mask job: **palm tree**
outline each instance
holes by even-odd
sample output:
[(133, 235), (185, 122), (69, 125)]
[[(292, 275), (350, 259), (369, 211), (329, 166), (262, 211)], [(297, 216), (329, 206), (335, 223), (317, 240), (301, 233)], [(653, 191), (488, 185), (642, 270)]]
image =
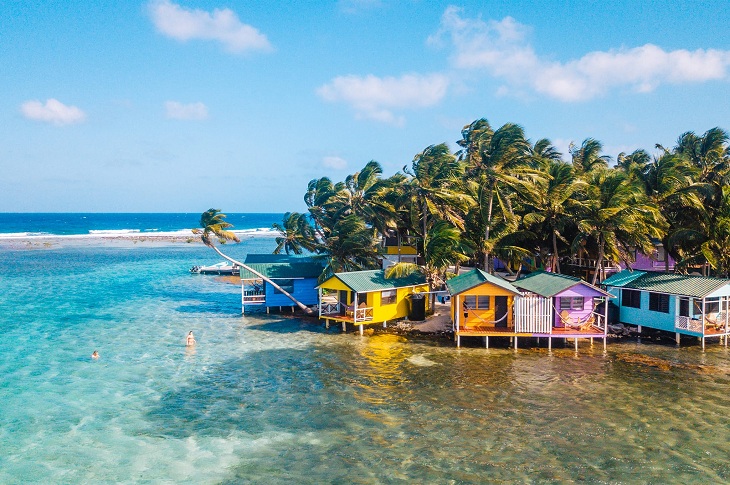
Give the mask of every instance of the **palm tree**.
[[(425, 248), (424, 252), (427, 256), (424, 260), (424, 266), (406, 262), (399, 262), (385, 269), (385, 278), (403, 277), (415, 272), (423, 273), (428, 283), (431, 292), (445, 282), (447, 269), (451, 266), (468, 260), (473, 252), (473, 248), (468, 240), (464, 239), (460, 230), (444, 220), (439, 220), (432, 227), (427, 234), (425, 241)], [(431, 309), (435, 299), (435, 294), (431, 293)]]
[(279, 254), (284, 251), (288, 254), (292, 253), (298, 255), (302, 254), (305, 251), (312, 252), (316, 249), (314, 230), (307, 219), (307, 215), (296, 212), (287, 212), (283, 218), (282, 224), (276, 223), (272, 224), (272, 228), (281, 234), (276, 238), (277, 246), (274, 251), (274, 254)]
[(530, 153), (531, 147), (524, 135), (524, 131), (521, 126), (509, 123), (493, 131), (487, 120), (481, 118), (464, 127), (462, 131), (462, 139), (457, 142), (462, 148), (458, 153), (460, 159), (467, 163), (467, 176), (475, 198), (479, 225), (483, 228), (484, 236), (480, 249), (484, 255), (484, 271), (492, 271), (491, 257), (495, 244), (491, 236), (494, 223), (495, 202), (502, 211), (505, 219), (510, 218), (506, 213), (512, 213), (510, 195), (523, 193), (530, 188), (524, 182), (527, 178), (537, 176), (538, 172), (530, 166)]
[(410, 171), (407, 166), (402, 170), (411, 177), (405, 184), (401, 184), (399, 188), (400, 197), (397, 203), (408, 214), (401, 214), (403, 220), (409, 221), (412, 225), (409, 227), (421, 240), (424, 258), (428, 258), (428, 247), (426, 239), (433, 224), (439, 220), (446, 220), (459, 229), (464, 229), (464, 214), (470, 200), (460, 189), (463, 167), (450, 152), (446, 143), (430, 146), (415, 156)]
[(599, 155), (603, 148), (601, 142), (592, 138), (589, 138), (584, 140), (580, 146), (576, 146), (572, 142), (569, 149), (576, 174), (581, 175), (592, 171), (597, 168), (607, 168), (610, 161), (610, 157), (606, 155)]
[(270, 279), (249, 266), (222, 253), (214, 243), (212, 236), (215, 236), (220, 242), (231, 241), (240, 242), (239, 238), (232, 232), (228, 230), (234, 225), (225, 221), (226, 215), (220, 212), (220, 209), (210, 209), (201, 215), (200, 222), (201, 229), (199, 228), (193, 229), (193, 233), (200, 235), (203, 243), (214, 250), (220, 256), (234, 264), (250, 272), (268, 283), (295, 303), (300, 309), (309, 314), (314, 313), (311, 309), (297, 300), (291, 295)]
[(535, 181), (533, 190), (528, 193), (528, 199), (525, 204), (526, 213), (523, 217), (523, 222), (527, 228), (549, 239), (552, 246), (552, 261), (551, 266), (553, 271), (560, 273), (558, 240), (569, 245), (568, 241), (564, 236), (564, 232), (567, 227), (575, 226), (575, 216), (579, 207), (579, 203), (573, 195), (583, 186), (583, 181), (577, 180), (571, 164), (563, 161), (549, 160), (545, 162), (545, 177)]
[(597, 257), (592, 284), (596, 284), (605, 258), (616, 263), (622, 261), (631, 263), (630, 248), (636, 248), (648, 255), (653, 248), (651, 237), (662, 238), (666, 222), (655, 205), (648, 201), (640, 187), (636, 184), (628, 183), (626, 174), (618, 169), (593, 169), (588, 179), (584, 197), (581, 201), (581, 211), (577, 221), (578, 233), (572, 244), (572, 252), (577, 252), (578, 248), (588, 242), (595, 244)]

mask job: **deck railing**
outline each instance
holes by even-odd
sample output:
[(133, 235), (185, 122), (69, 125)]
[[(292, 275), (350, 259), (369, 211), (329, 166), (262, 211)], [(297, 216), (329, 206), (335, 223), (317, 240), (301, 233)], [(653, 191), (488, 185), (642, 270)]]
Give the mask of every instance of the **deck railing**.
[(702, 320), (687, 316), (675, 316), (675, 330), (682, 330), (700, 333), (704, 333), (704, 326)]
[(373, 320), (373, 307), (364, 307), (362, 308), (356, 308), (354, 315), (354, 322), (365, 321), (369, 321)]
[(344, 305), (341, 305), (340, 302), (322, 302), (320, 309), (320, 315), (341, 315), (345, 313), (343, 309)]
[(265, 293), (263, 288), (251, 287), (243, 290), (242, 296), (242, 300), (244, 304), (265, 304)]
[(514, 329), (516, 333), (551, 333), (553, 321), (552, 314), (552, 306), (550, 300), (537, 296), (528, 295), (516, 297), (514, 303)]

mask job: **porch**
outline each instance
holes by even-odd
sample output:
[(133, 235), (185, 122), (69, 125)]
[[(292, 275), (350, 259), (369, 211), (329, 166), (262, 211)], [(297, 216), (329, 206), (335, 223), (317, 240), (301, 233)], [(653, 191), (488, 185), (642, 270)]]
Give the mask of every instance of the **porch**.
[(335, 299), (333, 300), (321, 301), (319, 313), (320, 318), (359, 325), (373, 321), (374, 317), (373, 311), (373, 307), (367, 307), (365, 303), (361, 303), (357, 306), (344, 304)]

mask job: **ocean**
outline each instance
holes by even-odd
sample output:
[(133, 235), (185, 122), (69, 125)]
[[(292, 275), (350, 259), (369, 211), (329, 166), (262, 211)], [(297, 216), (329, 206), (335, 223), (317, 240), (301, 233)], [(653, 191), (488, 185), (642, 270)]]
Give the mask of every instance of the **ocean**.
[[(0, 238), (38, 236), (107, 236), (136, 234), (143, 235), (169, 235), (190, 234), (191, 229), (199, 227), (200, 213), (0, 213)], [(234, 231), (250, 233), (261, 232), (270, 232), (272, 224), (276, 222), (281, 223), (284, 214), (272, 213), (226, 213), (226, 221), (234, 225)]]
[[(200, 244), (170, 243), (111, 245), (92, 237), (87, 244), (0, 247), (0, 483), (274, 483), (728, 483), (729, 477), (730, 355), (727, 348), (712, 342), (705, 352), (688, 342), (678, 347), (629, 339), (609, 342), (608, 350), (582, 342), (578, 354), (571, 347), (510, 349), (495, 342), (488, 350), (476, 339), (457, 349), (451, 340), (377, 333), (365, 337), (288, 314), (240, 313), (240, 287), (213, 276), (189, 274), (191, 265), (220, 261), (212, 251)], [(222, 248), (236, 257), (274, 250), (274, 237), (262, 235)], [(137, 229), (182, 230), (187, 224), (131, 224), (129, 217), (117, 226), (103, 224), (74, 231)], [(12, 232), (59, 232), (48, 225), (14, 225)], [(192, 330), (198, 345), (187, 349), (184, 339)], [(248, 229), (268, 227), (258, 221)], [(98, 349), (98, 361), (89, 356)]]

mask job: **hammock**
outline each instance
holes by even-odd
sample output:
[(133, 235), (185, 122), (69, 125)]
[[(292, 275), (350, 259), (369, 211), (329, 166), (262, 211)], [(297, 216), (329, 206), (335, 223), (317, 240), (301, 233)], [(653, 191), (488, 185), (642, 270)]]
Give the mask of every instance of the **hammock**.
[(713, 317), (708, 316), (710, 315), (705, 315), (706, 325), (708, 327), (713, 328), (716, 330), (725, 330), (726, 323), (730, 323), (730, 322), (726, 322), (727, 318), (727, 312), (719, 312)]
[(582, 319), (574, 319), (570, 318), (567, 310), (563, 310), (562, 312), (558, 313), (557, 312), (558, 316), (565, 326), (572, 329), (584, 330), (588, 330), (595, 322), (595, 316), (592, 312)]
[(492, 326), (496, 327), (496, 324), (501, 322), (507, 318), (508, 312), (506, 312), (500, 319), (490, 321), (483, 318), (478, 314), (471, 309), (464, 305), (464, 311), (471, 313), (473, 317), (485, 324), (484, 326), (461, 325), (461, 328), (480, 328), (488, 326)]

